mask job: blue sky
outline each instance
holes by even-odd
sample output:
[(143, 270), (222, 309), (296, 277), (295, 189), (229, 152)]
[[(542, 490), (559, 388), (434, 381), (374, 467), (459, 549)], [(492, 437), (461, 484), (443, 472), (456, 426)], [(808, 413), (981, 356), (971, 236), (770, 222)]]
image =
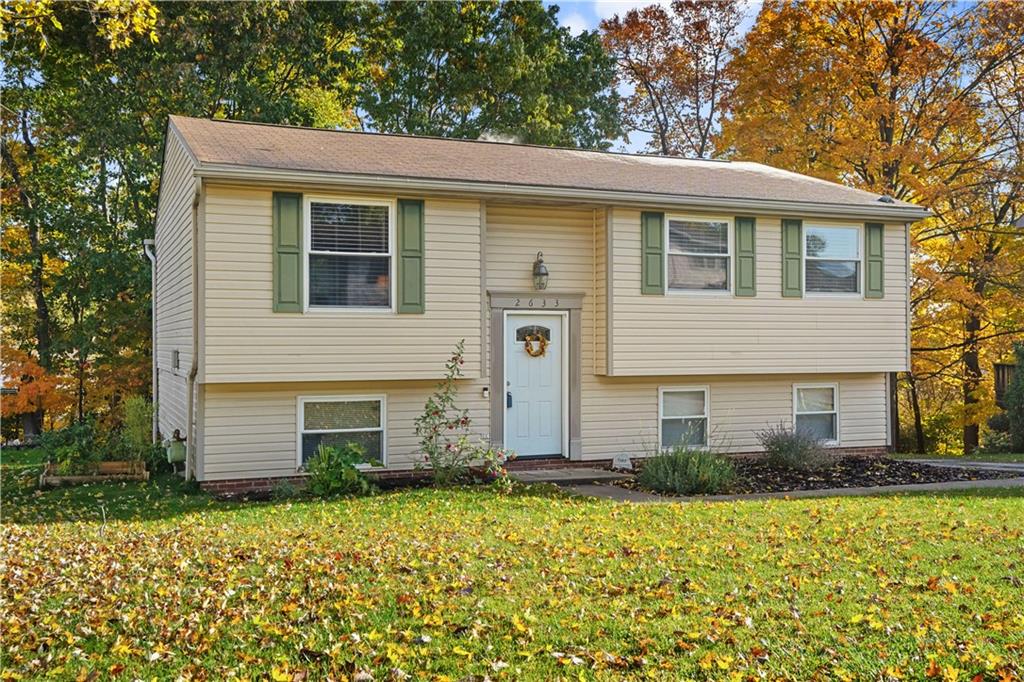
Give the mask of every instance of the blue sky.
[[(561, 24), (569, 28), (575, 33), (585, 30), (596, 30), (601, 20), (616, 15), (621, 15), (633, 8), (638, 8), (653, 4), (670, 5), (669, 0), (648, 0), (642, 1), (620, 0), (579, 0), (559, 1), (545, 0), (544, 4), (548, 6), (555, 5), (559, 7), (558, 17)], [(641, 152), (651, 136), (635, 133), (631, 135), (628, 144), (623, 140), (616, 141), (613, 145), (613, 150), (620, 151)], [(759, 0), (747, 0), (746, 17), (740, 30), (744, 33), (752, 26), (761, 4)]]

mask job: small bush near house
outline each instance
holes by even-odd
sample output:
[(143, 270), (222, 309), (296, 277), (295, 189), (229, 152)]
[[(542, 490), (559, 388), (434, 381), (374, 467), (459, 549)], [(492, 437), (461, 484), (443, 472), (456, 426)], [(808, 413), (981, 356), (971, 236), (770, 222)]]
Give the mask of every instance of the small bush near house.
[(732, 463), (725, 458), (706, 451), (689, 449), (684, 446), (678, 446), (669, 451), (655, 456), (645, 461), (637, 479), (641, 486), (659, 492), (683, 494), (713, 494), (726, 491), (735, 478), (735, 471)]
[(804, 472), (819, 471), (832, 465), (835, 460), (818, 438), (805, 432), (789, 429), (783, 423), (757, 433), (757, 438), (764, 449), (768, 463), (773, 466)]
[(504, 464), (515, 457), (514, 453), (494, 447), (478, 438), (474, 438), (471, 428), (472, 423), (468, 410), (458, 408), (456, 401), (458, 394), (457, 380), (462, 377), (464, 340), (460, 340), (445, 367), (445, 376), (425, 403), (423, 413), (415, 419), (415, 427), (425, 463), (429, 465), (435, 484), (448, 485), (468, 478), (471, 466), (477, 462), (483, 466), (485, 473), (499, 480), (506, 479)]
[(1009, 433), (1010, 427), (1009, 417), (1006, 411), (1002, 411), (993, 415), (987, 419), (986, 424), (990, 431)]
[(309, 476), (309, 490), (314, 494), (322, 497), (341, 495), (365, 495), (374, 492), (374, 486), (357, 466), (366, 462), (366, 450), (357, 443), (349, 443), (339, 448), (321, 444), (307, 465)]
[(152, 424), (153, 412), (151, 404), (142, 396), (130, 396), (123, 401), (122, 410), (122, 435), (125, 443), (135, 455), (135, 458), (144, 458), (153, 445), (152, 438)]

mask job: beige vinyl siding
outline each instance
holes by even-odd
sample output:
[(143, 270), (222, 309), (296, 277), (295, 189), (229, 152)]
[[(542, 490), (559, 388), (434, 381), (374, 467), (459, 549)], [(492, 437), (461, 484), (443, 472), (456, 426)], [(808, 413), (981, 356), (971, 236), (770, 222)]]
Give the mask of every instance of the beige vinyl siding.
[[(636, 458), (651, 453), (658, 447), (658, 387), (708, 386), (710, 399), (711, 446), (721, 452), (758, 452), (756, 432), (773, 424), (792, 424), (794, 383), (838, 383), (840, 399), (840, 447), (875, 447), (885, 445), (885, 381), (883, 373), (775, 376), (724, 376), (619, 378), (595, 376), (587, 372), (583, 396), (583, 459), (600, 461), (622, 453)], [(412, 470), (420, 460), (413, 422), (433, 388), (432, 381), (398, 382), (260, 383), (205, 385), (203, 401), (204, 411), (202, 480), (293, 476), (297, 473), (298, 424), (297, 399), (301, 396), (386, 395), (387, 469)], [(480, 391), (485, 382), (469, 381), (460, 384), (460, 405), (470, 410), (475, 433), (484, 439), (488, 433), (488, 410)]]
[(603, 260), (604, 249), (599, 242), (606, 216), (603, 209), (548, 206), (526, 206), (489, 203), (486, 257), (487, 289), (491, 291), (529, 292), (533, 290), (532, 265), (538, 251), (542, 251), (550, 274), (546, 293), (584, 293), (582, 316), (582, 367), (585, 381), (594, 371), (596, 357), (603, 357), (605, 334), (604, 322), (595, 329), (595, 311), (603, 317), (605, 309), (597, 303), (595, 292), (604, 290), (604, 271), (595, 270), (595, 260)]
[(754, 373), (818, 373), (898, 371), (907, 369), (906, 229), (901, 224), (885, 226), (885, 299), (865, 300), (860, 297), (831, 297), (808, 294), (799, 299), (781, 297), (781, 220), (769, 217), (757, 217), (757, 297), (737, 298), (730, 294), (668, 293), (663, 296), (645, 296), (640, 294), (640, 211), (618, 208), (613, 213), (613, 297), (611, 302), (613, 366), (615, 376), (675, 374)]
[[(426, 313), (401, 315), (387, 311), (314, 310), (299, 315), (272, 312), (271, 210), (272, 190), (210, 185), (205, 200), (205, 265), (204, 382), (231, 382), (429, 379), (437, 378), (458, 339), (466, 339), (466, 377), (480, 375), (480, 202), (475, 200), (427, 199), (425, 205), (426, 262), (425, 267)], [(356, 196), (348, 192), (338, 192), (339, 198)], [(316, 196), (335, 196), (318, 189)], [(302, 191), (281, 186), (280, 191)]]
[[(159, 428), (164, 437), (170, 437), (176, 428), (184, 438), (187, 431), (187, 376), (192, 362), (193, 336), (192, 230), (193, 214), (192, 203), (195, 190), (192, 159), (174, 133), (167, 136), (155, 233), (157, 264), (156, 282), (158, 394)], [(172, 357), (175, 350), (179, 352), (179, 369), (173, 369)]]
[(596, 218), (593, 239), (593, 302), (594, 318), (593, 341), (593, 373), (600, 375), (607, 375), (608, 298), (609, 291), (607, 274), (609, 270), (607, 242), (608, 242), (608, 211), (602, 211)]
[(886, 445), (885, 375), (881, 373), (858, 374), (689, 376), (637, 378), (597, 377), (588, 394), (584, 391), (583, 449), (584, 459), (606, 459), (622, 453), (637, 455), (656, 450), (659, 441), (658, 402), (659, 387), (708, 387), (710, 407), (710, 446), (720, 452), (755, 452), (761, 450), (755, 434), (769, 426), (781, 423), (792, 427), (793, 384), (838, 383), (840, 399), (840, 447), (876, 447)]
[[(203, 480), (293, 476), (297, 473), (298, 455), (298, 397), (384, 395), (386, 400), (386, 416), (385, 431), (388, 469), (412, 469), (417, 463), (418, 440), (414, 428), (414, 420), (421, 412), (426, 399), (433, 389), (434, 382), (415, 381), (411, 382), (347, 382), (212, 384), (205, 386), (204, 462)], [(483, 437), (488, 431), (486, 404), (479, 391), (464, 381), (459, 404), (472, 411), (475, 431)]]

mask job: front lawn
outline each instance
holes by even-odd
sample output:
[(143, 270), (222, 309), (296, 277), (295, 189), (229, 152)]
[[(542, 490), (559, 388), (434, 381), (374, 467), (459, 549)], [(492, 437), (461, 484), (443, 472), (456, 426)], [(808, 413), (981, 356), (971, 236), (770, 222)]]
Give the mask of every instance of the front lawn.
[[(621, 505), (533, 489), (505, 498), (485, 489), (410, 490), (365, 499), (224, 505), (164, 482), (31, 493), (12, 484), (6, 471), (2, 535), (3, 631), (2, 675), (6, 678), (155, 679), (372, 679), (519, 679), (954, 679), (1021, 679), (1024, 662), (1024, 500), (1019, 489), (955, 494), (763, 502)], [(96, 520), (95, 508), (105, 503), (107, 522)]]

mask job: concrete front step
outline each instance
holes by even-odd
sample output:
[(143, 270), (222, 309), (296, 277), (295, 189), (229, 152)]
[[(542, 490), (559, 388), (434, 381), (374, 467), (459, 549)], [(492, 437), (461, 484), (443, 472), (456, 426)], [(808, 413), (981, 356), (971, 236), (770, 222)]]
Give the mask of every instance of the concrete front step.
[(509, 471), (509, 477), (524, 483), (552, 483), (558, 485), (582, 485), (598, 483), (611, 483), (617, 481), (632, 479), (632, 474), (612, 471), (607, 469), (576, 467)]

